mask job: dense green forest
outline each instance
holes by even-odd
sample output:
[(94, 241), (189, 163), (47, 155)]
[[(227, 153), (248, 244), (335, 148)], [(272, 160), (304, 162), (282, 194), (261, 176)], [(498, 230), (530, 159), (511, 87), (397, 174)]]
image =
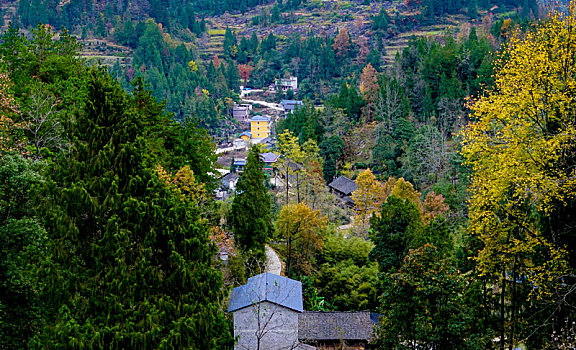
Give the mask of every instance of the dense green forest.
[(44, 347), (110, 348), (179, 348), (193, 346), (199, 348), (223, 348), (232, 341), (228, 324), (221, 310), (223, 294), (221, 273), (212, 264), (213, 249), (208, 243), (209, 223), (202, 218), (206, 208), (205, 198), (213, 183), (207, 172), (212, 170), (214, 160), (212, 140), (191, 122), (175, 123), (141, 81), (135, 81), (134, 91), (128, 95), (104, 69), (86, 67), (75, 55), (78, 47), (74, 39), (61, 32), (59, 40), (52, 41), (53, 33), (40, 25), (29, 40), (13, 29), (4, 35), (2, 46), (2, 130), (0, 230), (2, 239), (1, 278), (2, 289), (0, 339), (2, 348)]
[[(568, 349), (576, 347), (574, 293), (576, 204), (574, 94), (576, 42), (576, 13), (537, 19), (543, 9), (531, 1), (426, 1), (401, 2), (410, 15), (380, 9), (365, 26), (371, 35), (361, 40), (342, 28), (332, 34), (240, 35), (230, 27), (223, 30), (222, 52), (205, 60), (196, 45), (211, 23), (205, 19), (221, 12), (243, 12), (264, 4), (253, 2), (68, 2), (59, 6), (47, 1), (19, 1), (19, 24), (7, 25), (0, 46), (0, 349), (49, 348), (155, 348), (232, 349), (234, 342), (232, 319), (225, 311), (230, 290), (263, 270), (266, 244), (281, 256), (284, 275), (302, 282), (305, 311), (371, 311), (379, 314), (375, 347), (382, 349)], [(267, 149), (260, 144), (250, 148), (234, 194), (228, 200), (216, 200), (213, 195), (220, 185), (215, 140), (229, 140), (239, 126), (228, 117), (241, 83), (262, 88), (287, 75), (300, 77), (299, 91), (270, 97), (272, 103), (287, 97), (303, 99), (303, 107), (274, 123), (276, 144)], [(386, 63), (382, 42), (428, 22), (437, 22), (457, 13), (469, 20), (452, 33), (412, 38)], [(132, 51), (131, 61), (107, 66), (92, 64), (80, 56), (82, 36), (109, 40)], [(358, 187), (351, 195), (352, 207), (345, 206), (327, 185), (340, 174), (355, 180)], [(276, 22), (290, 21), (286, 13), (316, 5), (312, 2), (288, 1), (265, 4)], [(280, 155), (272, 175), (264, 172), (260, 154), (269, 150)], [(250, 24), (263, 29), (267, 25), (261, 16)], [(228, 261), (219, 260), (218, 250), (228, 251)]]
[[(235, 126), (228, 116), (242, 80), (249, 86), (258, 88), (267, 87), (283, 75), (300, 76), (300, 88), (296, 98), (307, 99), (320, 104), (330, 95), (336, 92), (342, 83), (358, 79), (365, 64), (370, 63), (379, 72), (383, 71), (385, 48), (386, 40), (429, 23), (436, 23), (451, 14), (464, 14), (467, 19), (477, 21), (496, 5), (498, 13), (514, 12), (513, 21), (518, 22), (538, 16), (539, 10), (536, 1), (396, 1), (403, 11), (394, 10), (389, 3), (375, 2), (361, 3), (380, 9), (363, 28), (361, 37), (352, 38), (347, 31), (327, 35), (290, 33), (287, 28), (286, 35), (268, 34), (238, 36), (233, 29), (227, 28), (224, 36), (223, 51), (220, 56), (202, 57), (197, 41), (208, 35), (207, 28), (218, 24), (218, 17), (211, 17), (211, 23), (206, 23), (206, 16), (217, 16), (227, 12), (243, 12), (263, 3), (251, 1), (181, 1), (165, 3), (161, 1), (71, 1), (63, 3), (19, 0), (14, 25), (27, 29), (35, 28), (38, 23), (51, 24), (55, 29), (66, 28), (74, 35), (86, 40), (94, 38), (121, 45), (128, 51), (129, 64), (117, 59), (110, 67), (125, 89), (131, 89), (131, 80), (140, 76), (150, 83), (154, 96), (160, 101), (165, 100), (167, 109), (180, 120), (193, 115), (213, 136), (225, 141)], [(303, 1), (281, 1), (270, 5), (252, 25), (267, 32), (268, 26), (282, 22), (290, 23), (295, 11), (305, 9), (313, 13), (322, 9), (318, 3)], [(241, 79), (239, 68), (248, 70), (248, 79)], [(495, 40), (499, 40), (501, 33), (496, 29)]]

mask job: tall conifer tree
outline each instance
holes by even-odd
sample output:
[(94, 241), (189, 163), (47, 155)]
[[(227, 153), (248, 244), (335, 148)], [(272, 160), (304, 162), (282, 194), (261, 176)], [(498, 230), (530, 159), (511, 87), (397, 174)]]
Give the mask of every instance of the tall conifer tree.
[(243, 250), (248, 251), (252, 250), (258, 256), (262, 257), (264, 252), (264, 245), (271, 231), (271, 200), (265, 185), (265, 175), (262, 169), (264, 164), (260, 157), (260, 150), (258, 146), (252, 147), (248, 156), (245, 169), (238, 182), (237, 188), (238, 194), (234, 199), (232, 206), (231, 221), (235, 234), (235, 241)]
[(44, 283), (45, 298), (50, 307), (46, 328), (37, 341), (41, 346), (49, 348), (83, 348), (136, 349), (161, 348), (219, 349), (229, 345), (230, 333), (220, 309), (222, 278), (211, 264), (213, 250), (209, 248), (206, 227), (193, 203), (179, 194), (158, 178), (145, 155), (149, 138), (145, 136), (146, 116), (130, 103), (130, 99), (113, 79), (102, 71), (92, 70), (88, 83), (88, 97), (84, 110), (77, 115), (69, 130), (75, 144), (69, 158), (59, 160), (54, 165), (52, 178), (46, 185), (47, 205), (48, 257), (38, 272)]

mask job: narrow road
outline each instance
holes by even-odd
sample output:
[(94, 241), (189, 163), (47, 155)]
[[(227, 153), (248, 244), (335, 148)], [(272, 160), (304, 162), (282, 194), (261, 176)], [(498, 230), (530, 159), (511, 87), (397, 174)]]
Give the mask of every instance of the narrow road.
[(217, 148), (215, 151), (216, 154), (218, 154), (230, 152), (236, 150), (241, 150), (246, 148), (246, 146), (231, 146), (233, 147), (221, 148)]
[(267, 245), (266, 247), (265, 245), (266, 253), (266, 261), (265, 272), (269, 272), (274, 274), (281, 275), (282, 270), (281, 272), (282, 267), (280, 259), (276, 252), (270, 247)]
[(257, 104), (279, 111), (284, 112), (284, 110), (280, 104), (273, 103), (264, 101), (256, 100), (242, 99), (243, 102), (253, 104)]

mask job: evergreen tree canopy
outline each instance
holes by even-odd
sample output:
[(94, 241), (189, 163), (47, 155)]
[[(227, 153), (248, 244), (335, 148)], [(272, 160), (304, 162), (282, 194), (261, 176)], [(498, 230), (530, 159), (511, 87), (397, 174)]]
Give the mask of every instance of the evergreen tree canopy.
[(252, 250), (257, 254), (264, 254), (264, 246), (272, 230), (271, 213), (271, 201), (265, 183), (265, 173), (262, 171), (264, 164), (260, 157), (260, 148), (256, 146), (251, 148), (247, 158), (246, 165), (237, 185), (237, 189), (238, 193), (232, 204), (231, 219), (231, 223), (234, 229), (236, 242), (240, 247), (246, 251)]
[(220, 309), (222, 279), (211, 263), (213, 249), (208, 246), (208, 230), (193, 203), (163, 182), (145, 160), (148, 139), (145, 135), (146, 116), (131, 106), (130, 99), (110, 76), (100, 70), (91, 70), (88, 82), (88, 98), (85, 108), (79, 112), (69, 130), (74, 144), (70, 157), (59, 159), (52, 167), (53, 178), (48, 181), (45, 189), (47, 201), (46, 227), (48, 232), (47, 259), (37, 272), (44, 283), (44, 296), (49, 308), (46, 327), (38, 339), (39, 345), (49, 348), (177, 348), (210, 349), (222, 348), (231, 337)]

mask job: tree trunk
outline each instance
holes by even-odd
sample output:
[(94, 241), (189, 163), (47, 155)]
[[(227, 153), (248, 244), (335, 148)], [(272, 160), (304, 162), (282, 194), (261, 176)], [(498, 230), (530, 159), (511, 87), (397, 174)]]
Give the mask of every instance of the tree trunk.
[(511, 308), (511, 319), (512, 325), (511, 323), (510, 339), (509, 350), (513, 350), (515, 336), (516, 316), (516, 288), (517, 290), (516, 281), (516, 264), (515, 262), (514, 267), (512, 273), (512, 279), (513, 277), (512, 285)]
[(292, 252), (292, 237), (289, 237), (288, 240), (288, 250), (286, 266), (286, 276), (289, 277), (290, 277), (291, 268)]
[(500, 347), (501, 350), (505, 350), (505, 341), (504, 343), (505, 335), (505, 304), (504, 306), (505, 300), (505, 283), (506, 285), (505, 269), (502, 273), (502, 279), (501, 298), (500, 302), (501, 322)]
[(299, 172), (296, 172), (296, 183), (297, 199), (297, 203), (299, 203), (301, 202), (300, 197), (300, 185)]

